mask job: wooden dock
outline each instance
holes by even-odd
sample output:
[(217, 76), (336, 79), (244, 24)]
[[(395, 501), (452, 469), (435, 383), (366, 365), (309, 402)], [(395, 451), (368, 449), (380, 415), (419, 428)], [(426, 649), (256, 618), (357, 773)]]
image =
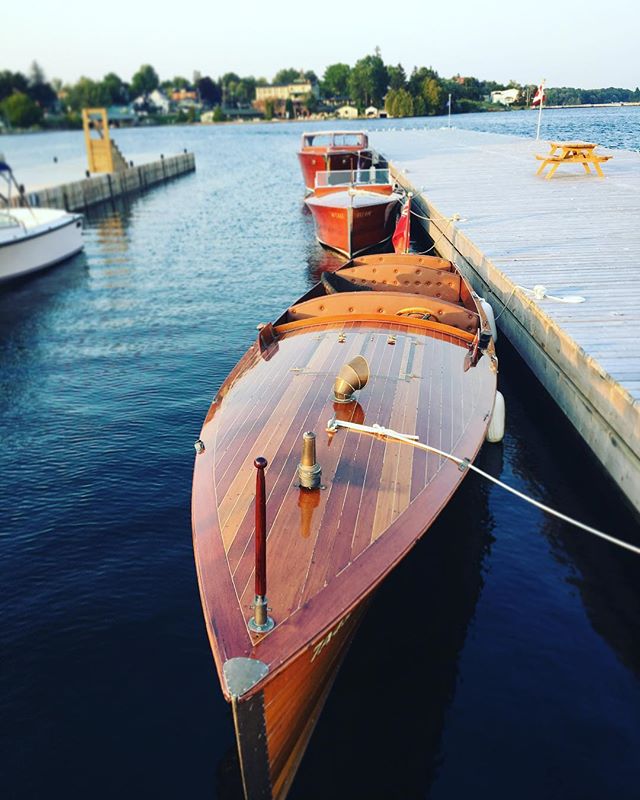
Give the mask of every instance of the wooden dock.
[[(95, 204), (116, 199), (121, 196), (142, 191), (171, 179), (195, 170), (195, 154), (184, 151), (184, 153), (150, 162), (130, 167), (125, 170), (111, 173), (95, 174), (81, 180), (73, 180), (55, 185), (36, 189), (32, 191), (27, 190), (25, 195), (32, 206), (62, 208), (68, 211), (83, 211)], [(22, 204), (21, 198), (16, 196), (12, 201), (13, 205), (18, 206)]]
[[(613, 158), (604, 165), (605, 179), (585, 174), (579, 164), (562, 165), (550, 181), (535, 175), (538, 165), (534, 155), (549, 152), (549, 142), (453, 129), (375, 132), (375, 146), (386, 156), (398, 181), (415, 194), (414, 210), (428, 219), (420, 220), (441, 255), (454, 261), (480, 294), (492, 303), (500, 328), (566, 414), (634, 508), (640, 513), (640, 215), (640, 153), (597, 148)], [(546, 294), (561, 297), (578, 294), (586, 299), (580, 305), (535, 298), (530, 290), (536, 286), (546, 286)]]

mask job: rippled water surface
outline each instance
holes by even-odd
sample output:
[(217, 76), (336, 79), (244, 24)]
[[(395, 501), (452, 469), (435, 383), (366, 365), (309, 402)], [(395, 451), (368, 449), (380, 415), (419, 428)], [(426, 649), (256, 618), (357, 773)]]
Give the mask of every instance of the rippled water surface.
[[(194, 441), (215, 390), (255, 336), (256, 323), (272, 319), (337, 259), (319, 248), (302, 204), (302, 185), (295, 154), (302, 126), (266, 124), (119, 130), (115, 138), (126, 155), (195, 151), (197, 172), (120, 204), (93, 209), (86, 220), (85, 251), (71, 261), (21, 283), (0, 288), (0, 598), (0, 768), (3, 798), (240, 797), (231, 717), (220, 691), (202, 619), (192, 553), (189, 508)], [(290, 794), (293, 800), (316, 798), (637, 798), (640, 775), (640, 563), (637, 558), (578, 532), (470, 476), (432, 530), (380, 590), (344, 665)], [(518, 488), (615, 535), (639, 541), (638, 526), (598, 466), (505, 341), (499, 341), (501, 387), (507, 401), (508, 427), (504, 445), (484, 448), (479, 465)], [(640, 149), (640, 108), (544, 112), (542, 137), (591, 139), (607, 146)], [(82, 157), (82, 133), (1, 137), (0, 147), (16, 170)], [(455, 126), (522, 135), (535, 134), (534, 112), (455, 116)], [(446, 119), (371, 122), (373, 145), (378, 127), (442, 126)]]

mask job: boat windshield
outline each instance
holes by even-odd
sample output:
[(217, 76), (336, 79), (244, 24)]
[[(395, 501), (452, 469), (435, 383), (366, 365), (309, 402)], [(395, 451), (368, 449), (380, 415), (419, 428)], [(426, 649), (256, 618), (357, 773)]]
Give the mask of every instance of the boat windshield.
[(316, 188), (332, 186), (337, 186), (370, 185), (374, 184), (383, 185), (390, 183), (390, 173), (388, 169), (378, 169), (374, 167), (350, 170), (322, 171), (316, 172)]
[(0, 229), (3, 229), (15, 227), (20, 227), (21, 225), (20, 221), (13, 216), (7, 211), (0, 209)]
[(368, 145), (368, 138), (366, 134), (362, 132), (329, 132), (309, 133), (303, 134), (303, 147), (310, 147), (339, 148), (360, 149), (365, 149)]

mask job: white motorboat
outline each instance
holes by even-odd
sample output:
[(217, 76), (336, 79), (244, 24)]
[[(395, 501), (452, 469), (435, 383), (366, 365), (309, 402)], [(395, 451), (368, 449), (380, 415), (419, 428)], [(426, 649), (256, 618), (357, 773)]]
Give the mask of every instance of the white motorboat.
[(34, 271), (46, 268), (73, 256), (83, 248), (82, 231), (82, 215), (67, 212), (59, 209), (32, 207), (11, 207), (12, 188), (20, 190), (11, 169), (0, 154), (0, 176), (6, 184), (6, 195), (0, 191), (0, 281), (16, 278)]

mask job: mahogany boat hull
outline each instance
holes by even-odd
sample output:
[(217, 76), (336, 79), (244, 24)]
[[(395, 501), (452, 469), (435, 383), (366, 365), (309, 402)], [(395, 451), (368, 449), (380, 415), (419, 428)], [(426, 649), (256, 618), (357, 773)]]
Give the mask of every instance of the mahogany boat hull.
[(373, 159), (373, 152), (369, 149), (367, 134), (362, 131), (335, 131), (316, 131), (303, 133), (300, 151), (298, 157), (307, 191), (312, 192), (314, 188), (316, 173), (320, 171), (354, 170), (367, 168), (371, 166)]
[[(328, 419), (378, 425), (418, 436), (420, 440), (472, 460), (484, 440), (495, 398), (497, 368), (491, 342), (479, 353), (481, 312), (458, 274), (441, 259), (389, 255), (360, 259), (340, 271), (366, 288), (383, 283), (394, 290), (325, 294), (319, 285), (289, 308), (273, 326), (266, 326), (220, 388), (202, 428), (194, 470), (192, 518), (197, 573), (207, 628), (223, 692), (232, 705), (246, 799), (284, 800), (338, 669), (372, 593), (435, 520), (465, 475), (452, 460), (391, 440), (344, 430), (328, 432)], [(253, 609), (255, 457), (266, 457), (268, 605), (276, 626), (266, 634), (254, 633), (247, 625)], [(358, 355), (370, 364), (369, 380), (351, 402), (336, 403), (331, 387), (339, 368)], [(322, 488), (301, 489), (297, 473), (302, 433), (316, 431), (317, 460), (322, 469)], [(422, 319), (397, 316), (419, 306)]]
[(360, 168), (366, 168), (370, 166), (372, 161), (371, 154), (367, 151), (354, 150), (350, 151), (345, 149), (335, 152), (326, 151), (322, 152), (302, 151), (297, 154), (307, 192), (313, 192), (317, 172), (330, 171), (356, 170)]
[(394, 229), (399, 198), (389, 187), (388, 193), (365, 190), (350, 190), (345, 189), (328, 194), (314, 193), (305, 201), (313, 216), (316, 229), (316, 235), (319, 242), (349, 258), (368, 252), (391, 238)]
[(254, 800), (284, 800), (288, 792), (342, 662), (368, 604), (365, 599), (359, 606), (339, 620), (331, 631), (315, 641), (283, 670), (254, 694), (231, 698), (245, 796)]

